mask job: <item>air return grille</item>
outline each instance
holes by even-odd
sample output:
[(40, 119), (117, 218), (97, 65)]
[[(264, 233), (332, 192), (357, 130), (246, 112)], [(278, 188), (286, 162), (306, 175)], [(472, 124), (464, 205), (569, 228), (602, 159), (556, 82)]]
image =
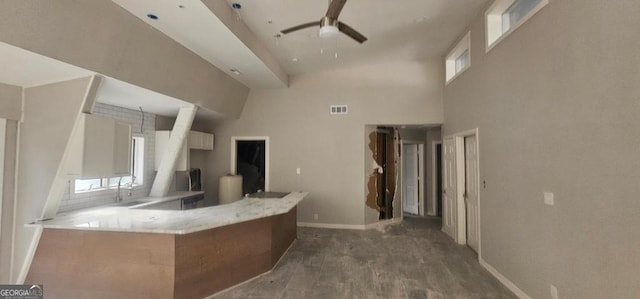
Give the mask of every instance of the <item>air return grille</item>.
[(333, 115), (344, 115), (348, 114), (348, 106), (346, 105), (330, 105), (330, 114)]

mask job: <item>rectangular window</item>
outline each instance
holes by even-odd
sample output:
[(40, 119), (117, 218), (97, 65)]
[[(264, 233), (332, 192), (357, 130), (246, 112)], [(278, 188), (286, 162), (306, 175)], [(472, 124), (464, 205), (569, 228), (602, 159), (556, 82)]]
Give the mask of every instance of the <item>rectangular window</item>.
[(142, 185), (144, 181), (144, 137), (132, 137), (131, 160), (131, 176), (103, 178), (75, 180), (75, 193), (78, 193), (102, 190), (109, 188), (117, 188), (119, 181), (121, 186), (129, 187)]
[(496, 0), (485, 14), (486, 27), (487, 33), (487, 52), (500, 41), (520, 26), (541, 9), (548, 4), (548, 0)]
[(448, 83), (470, 67), (471, 63), (470, 46), (470, 32), (465, 35), (451, 51), (447, 56), (445, 60), (446, 74), (446, 82)]

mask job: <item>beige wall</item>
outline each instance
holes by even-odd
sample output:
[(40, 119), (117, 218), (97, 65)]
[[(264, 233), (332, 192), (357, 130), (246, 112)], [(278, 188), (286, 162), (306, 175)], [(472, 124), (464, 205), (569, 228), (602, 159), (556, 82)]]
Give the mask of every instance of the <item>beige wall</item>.
[[(291, 77), (289, 89), (269, 90), (252, 90), (248, 98), (240, 119), (218, 123), (213, 130), (216, 135), (216, 144), (208, 163), (212, 168), (207, 177), (210, 194), (217, 194), (217, 178), (230, 171), (230, 136), (270, 136), (271, 190), (309, 190), (310, 194), (300, 205), (298, 211), (298, 221), (338, 224), (361, 225), (365, 224), (365, 172), (365, 124), (421, 124), (442, 122), (442, 81), (441, 60), (368, 66), (309, 74)], [(342, 116), (329, 116), (329, 104), (349, 104), (349, 114)], [(296, 175), (296, 167), (301, 167), (301, 175)], [(314, 221), (315, 212), (320, 217)]]
[(25, 1), (5, 1), (0, 10), (0, 41), (124, 81), (129, 83), (196, 104), (232, 118), (239, 117), (249, 89), (165, 35), (142, 21), (111, 1), (81, 1), (65, 0), (49, 1), (25, 0)]
[(429, 128), (426, 132), (425, 161), (426, 159), (425, 176), (426, 180), (425, 199), (425, 215), (436, 215), (438, 211), (434, 211), (432, 207), (434, 199), (435, 200), (434, 196), (434, 188), (436, 188), (436, 185), (434, 185), (434, 169), (436, 166), (433, 159), (433, 142), (442, 141), (441, 132), (441, 128), (439, 127), (437, 128)]
[(11, 246), (12, 242), (14, 201), (15, 201), (15, 180), (17, 147), (17, 122), (9, 119), (6, 124), (4, 147), (4, 157), (0, 157), (2, 159), (4, 159), (4, 172), (2, 186), (0, 190), (1, 207), (0, 226), (0, 283), (6, 284), (10, 283)]
[[(549, 283), (558, 287), (560, 298), (634, 298), (640, 295), (640, 203), (638, 199), (640, 171), (640, 96), (640, 41), (638, 37), (640, 1), (550, 0), (550, 4), (485, 55), (483, 22), (480, 18), (471, 25), (472, 66), (445, 88), (445, 135), (479, 127), (480, 181), (486, 181), (486, 187), (481, 189), (481, 257), (533, 298), (549, 298)], [(543, 205), (544, 191), (555, 192), (555, 206)]]
[(12, 270), (12, 282), (20, 282), (20, 275), (26, 275), (26, 271), (30, 263), (31, 256), (39, 238), (39, 229), (23, 226), (26, 224), (42, 217), (45, 207), (53, 203), (47, 202), (48, 198), (55, 198), (59, 201), (62, 194), (52, 195), (54, 189), (60, 190), (60, 184), (66, 185), (66, 180), (61, 180), (57, 175), (62, 163), (65, 151), (77, 118), (81, 111), (90, 78), (83, 78), (35, 87), (25, 89), (24, 108), (24, 119), (20, 125), (17, 196), (15, 220), (15, 247), (13, 259), (15, 264)]
[(21, 115), (22, 95), (22, 87), (15, 86), (2, 83), (0, 83), (0, 118), (3, 118), (13, 120), (19, 120)]

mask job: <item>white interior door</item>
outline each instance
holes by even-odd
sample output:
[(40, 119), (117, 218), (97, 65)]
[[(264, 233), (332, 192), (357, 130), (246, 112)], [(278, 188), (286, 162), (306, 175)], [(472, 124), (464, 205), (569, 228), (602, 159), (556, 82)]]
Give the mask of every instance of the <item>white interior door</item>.
[(457, 184), (455, 156), (456, 158), (455, 143), (455, 139), (451, 137), (452, 138), (445, 138), (443, 148), (443, 165), (442, 163), (443, 171), (443, 205), (442, 209), (443, 219), (443, 231), (449, 235), (455, 240), (457, 240), (456, 235), (457, 212), (456, 200)]
[(465, 193), (467, 233), (467, 245), (478, 252), (479, 240), (479, 211), (478, 194), (479, 190), (478, 183), (478, 164), (477, 139), (475, 135), (473, 136), (465, 137)]
[(418, 215), (419, 213), (419, 169), (418, 144), (403, 144), (403, 191), (404, 196), (403, 201), (403, 211), (411, 214)]

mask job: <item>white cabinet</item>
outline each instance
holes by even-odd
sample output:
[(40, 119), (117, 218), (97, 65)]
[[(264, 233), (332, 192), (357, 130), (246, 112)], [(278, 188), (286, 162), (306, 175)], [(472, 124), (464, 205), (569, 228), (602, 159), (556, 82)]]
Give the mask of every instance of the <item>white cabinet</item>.
[(214, 140), (214, 136), (213, 134), (195, 131), (191, 131), (189, 135), (189, 145), (190, 149), (207, 150), (213, 150)]
[[(188, 139), (183, 146), (176, 165), (176, 171), (186, 171), (190, 169), (190, 149), (201, 150), (213, 150), (214, 138), (213, 134), (195, 131), (190, 131)], [(154, 169), (157, 171), (168, 143), (172, 131), (156, 131), (155, 146), (155, 164)]]
[(131, 125), (118, 122), (111, 118), (82, 113), (80, 121), (71, 142), (70, 162), (68, 170), (69, 174), (77, 176), (80, 178), (101, 178), (130, 175), (131, 165)]

